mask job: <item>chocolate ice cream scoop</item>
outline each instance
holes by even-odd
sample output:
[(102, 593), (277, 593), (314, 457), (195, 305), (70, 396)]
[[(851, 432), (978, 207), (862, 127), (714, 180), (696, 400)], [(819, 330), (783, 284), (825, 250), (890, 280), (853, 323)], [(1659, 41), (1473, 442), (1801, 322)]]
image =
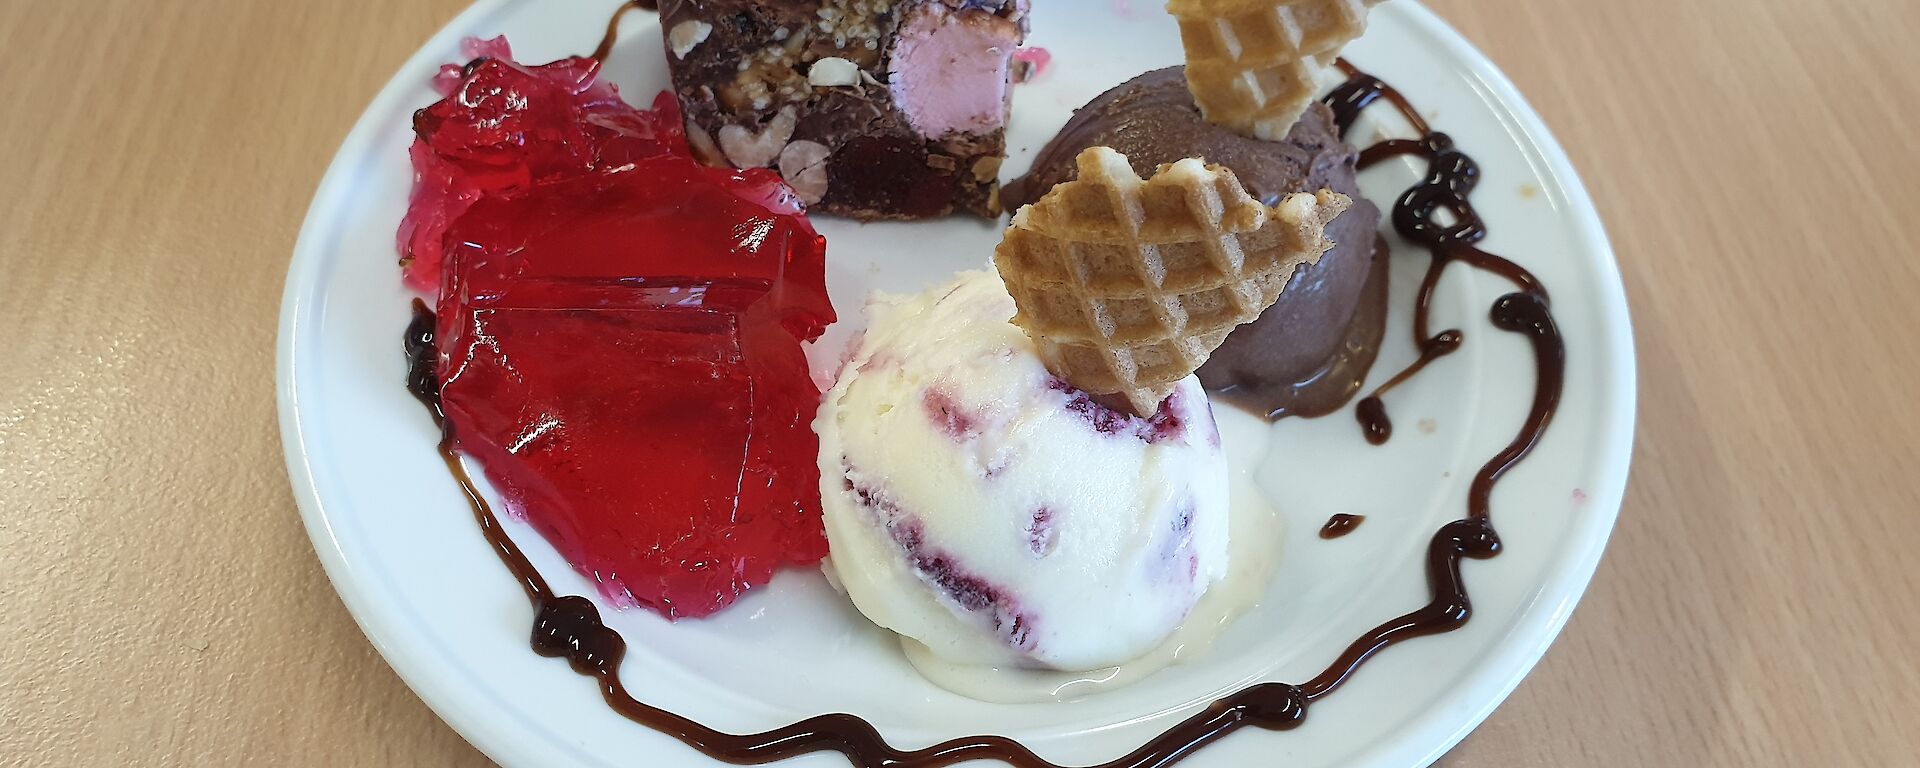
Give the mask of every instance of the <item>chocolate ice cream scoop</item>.
[(1253, 322), (1234, 331), (1199, 371), (1202, 382), (1211, 390), (1251, 410), (1276, 418), (1286, 415), (1317, 416), (1337, 410), (1357, 392), (1376, 355), (1384, 329), (1387, 293), (1386, 244), (1377, 234), (1379, 209), (1359, 196), (1356, 179), (1357, 150), (1341, 141), (1328, 108), (1312, 104), (1283, 143), (1254, 139), (1206, 121), (1192, 100), (1181, 66), (1148, 72), (1104, 93), (1081, 108), (1039, 154), (1028, 174), (1004, 186), (1001, 198), (1009, 211), (1030, 203), (1075, 174), (1075, 159), (1086, 147), (1108, 146), (1127, 156), (1136, 173), (1150, 174), (1160, 165), (1194, 157), (1230, 168), (1253, 196), (1270, 206), (1289, 194), (1327, 189), (1352, 197), (1353, 206), (1328, 226), (1326, 234), (1336, 245), (1315, 264), (1298, 269), (1277, 302)]

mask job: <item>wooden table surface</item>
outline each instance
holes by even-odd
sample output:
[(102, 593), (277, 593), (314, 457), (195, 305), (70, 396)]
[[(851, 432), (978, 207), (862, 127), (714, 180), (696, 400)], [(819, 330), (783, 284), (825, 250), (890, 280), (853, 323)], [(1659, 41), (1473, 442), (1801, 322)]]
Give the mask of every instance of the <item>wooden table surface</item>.
[[(1641, 409), (1632, 483), (1609, 554), (1565, 633), (1517, 693), (1442, 763), (1449, 766), (1913, 765), (1920, 762), (1920, 464), (1914, 327), (1920, 319), (1920, 151), (1920, 4), (1909, 0), (1609, 0), (1434, 0), (1433, 5), (1508, 72), (1565, 144), (1591, 189), (1616, 245), (1637, 329)], [(283, 469), (271, 384), (276, 315), (288, 257), (316, 182), (351, 123), (396, 67), (467, 0), (288, 2), (16, 2), (0, 7), (0, 341), (0, 667), (0, 763), (28, 765), (477, 765), (486, 761), (409, 693), (363, 638), (326, 581), (300, 524)]]

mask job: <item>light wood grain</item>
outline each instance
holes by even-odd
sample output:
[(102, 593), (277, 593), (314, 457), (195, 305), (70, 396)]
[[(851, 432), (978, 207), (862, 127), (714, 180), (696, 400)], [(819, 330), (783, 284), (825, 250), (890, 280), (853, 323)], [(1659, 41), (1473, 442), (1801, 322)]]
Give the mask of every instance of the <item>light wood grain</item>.
[[(1508, 71), (1573, 154), (1613, 234), (1636, 321), (1642, 393), (1633, 480), (1614, 543), (1586, 599), (1545, 661), (1488, 723), (1443, 761), (1446, 766), (1914, 765), (1920, 758), (1920, 575), (1920, 407), (1916, 407), (1920, 192), (1920, 4), (1907, 0), (1649, 0), (1500, 2), (1437, 0), (1432, 4)], [(270, 389), (274, 320), (287, 258), (314, 184), (353, 119), (400, 62), (461, 7), (463, 0), (292, 2), (105, 3), (6, 2), (0, 14), (0, 372), (0, 762), (30, 765), (477, 765), (486, 762), (415, 699), (366, 643), (328, 586), (297, 521), (282, 467)]]

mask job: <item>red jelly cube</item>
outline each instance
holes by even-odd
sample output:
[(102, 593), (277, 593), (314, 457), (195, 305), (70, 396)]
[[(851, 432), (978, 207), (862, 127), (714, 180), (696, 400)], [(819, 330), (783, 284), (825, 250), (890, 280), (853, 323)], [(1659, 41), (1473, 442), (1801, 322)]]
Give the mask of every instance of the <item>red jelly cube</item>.
[(442, 398), (460, 449), (477, 459), (506, 499), (609, 596), (646, 606), (670, 617), (707, 615), (768, 578), (783, 563), (813, 563), (826, 553), (819, 518), (815, 437), (809, 426), (819, 397), (799, 347), (834, 319), (823, 284), (824, 242), (764, 177), (705, 168), (684, 157), (663, 156), (639, 163), (630, 171), (545, 185), (530, 195), (482, 198), (450, 228), (439, 310)]
[(411, 286), (428, 291), (437, 283), (445, 228), (481, 196), (525, 194), (539, 185), (597, 173), (616, 173), (652, 156), (689, 154), (677, 102), (667, 93), (660, 94), (651, 110), (638, 110), (622, 101), (613, 85), (597, 81), (598, 61), (574, 57), (531, 68), (509, 60), (504, 40), (474, 41), (469, 47), (485, 56), (460, 69), (447, 97), (414, 114), (415, 141), (409, 151), (416, 178), (407, 214), (397, 234), (405, 276)]

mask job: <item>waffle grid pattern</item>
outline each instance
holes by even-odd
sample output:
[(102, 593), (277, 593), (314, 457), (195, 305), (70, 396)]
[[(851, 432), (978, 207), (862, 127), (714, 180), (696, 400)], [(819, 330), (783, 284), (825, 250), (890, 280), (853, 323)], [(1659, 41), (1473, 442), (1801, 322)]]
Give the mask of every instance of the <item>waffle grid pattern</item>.
[(1188, 83), (1197, 104), (1209, 120), (1261, 138), (1281, 140), (1318, 92), (1319, 76), (1346, 44), (1364, 33), (1368, 8), (1383, 0), (1174, 0), (1167, 7), (1178, 20), (1186, 55)]
[(1253, 200), (1230, 171), (1192, 158), (1163, 167), (1149, 180), (1141, 180), (1121, 153), (1095, 146), (1078, 157), (1078, 180), (1057, 186), (1039, 202), (1020, 211), (996, 253), (996, 265), (1018, 307), (1014, 322), (1032, 334), (1049, 369), (1086, 392), (1123, 395), (1137, 413), (1150, 414), (1176, 383), (1197, 369), (1236, 326), (1254, 319), (1277, 298), (1298, 265), (1315, 261), (1330, 245), (1322, 230), (1350, 201), (1332, 192), (1292, 196), (1271, 210)]

